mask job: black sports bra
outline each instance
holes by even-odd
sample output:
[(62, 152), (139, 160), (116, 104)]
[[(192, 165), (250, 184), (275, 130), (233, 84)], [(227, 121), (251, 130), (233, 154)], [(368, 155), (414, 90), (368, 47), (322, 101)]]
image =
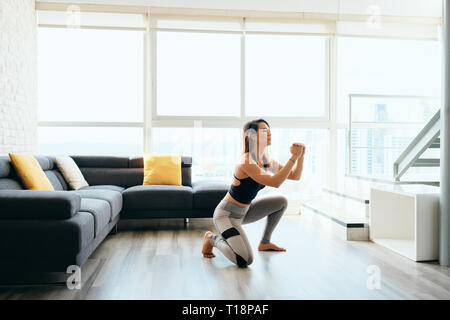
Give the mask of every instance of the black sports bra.
[[(238, 186), (231, 184), (229, 191), (230, 195), (237, 201), (242, 203), (249, 204), (256, 196), (259, 191), (265, 187), (265, 185), (260, 184), (254, 180), (250, 177), (245, 178), (241, 179), (238, 178), (234, 175), (235, 178), (241, 182)], [(266, 165), (264, 165), (264, 169), (266, 170)]]

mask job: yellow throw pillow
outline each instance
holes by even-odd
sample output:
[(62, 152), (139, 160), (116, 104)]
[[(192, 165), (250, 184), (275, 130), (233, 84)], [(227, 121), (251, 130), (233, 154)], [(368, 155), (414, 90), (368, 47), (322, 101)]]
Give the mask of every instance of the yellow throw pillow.
[(31, 190), (54, 190), (53, 186), (44, 172), (38, 161), (31, 155), (22, 155), (9, 153), (9, 156), (17, 174), (20, 178), (26, 189)]
[(182, 182), (181, 169), (181, 155), (144, 155), (144, 178), (143, 185), (153, 185), (157, 184), (166, 185), (176, 185), (180, 186)]

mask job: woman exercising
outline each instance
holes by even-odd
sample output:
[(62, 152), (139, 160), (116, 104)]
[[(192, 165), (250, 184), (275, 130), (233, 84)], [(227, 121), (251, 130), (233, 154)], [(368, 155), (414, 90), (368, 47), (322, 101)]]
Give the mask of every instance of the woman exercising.
[[(215, 209), (212, 219), (219, 234), (214, 234), (208, 230), (205, 234), (202, 253), (205, 258), (214, 258), (213, 247), (218, 248), (227, 258), (240, 267), (246, 267), (253, 262), (252, 249), (241, 225), (257, 221), (267, 216), (267, 220), (262, 238), (258, 247), (259, 251), (273, 250), (278, 252), (287, 250), (270, 242), (271, 235), (287, 207), (288, 201), (284, 195), (269, 195), (253, 201), (259, 191), (266, 186), (278, 188), (286, 179), (299, 180), (302, 174), (305, 146), (300, 143), (293, 143), (290, 148), (291, 157), (283, 167), (277, 161), (268, 157), (267, 146), (271, 145), (270, 127), (264, 119), (258, 119), (247, 122), (243, 128), (243, 151), (239, 162), (236, 166), (233, 182), (228, 192)], [(292, 170), (295, 163), (296, 167)]]

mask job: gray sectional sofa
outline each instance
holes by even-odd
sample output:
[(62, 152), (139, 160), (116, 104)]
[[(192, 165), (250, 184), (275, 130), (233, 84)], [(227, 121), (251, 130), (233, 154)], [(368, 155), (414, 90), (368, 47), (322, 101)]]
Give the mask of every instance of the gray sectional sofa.
[(72, 156), (82, 172), (89, 186), (78, 190), (71, 190), (58, 169), (52, 156), (37, 155), (36, 158), (56, 191), (47, 191), (25, 190), (12, 165), (8, 156), (0, 156), (0, 271), (65, 272), (69, 265), (82, 265), (118, 223), (119, 219), (170, 218), (197, 218), (212, 217), (215, 207), (225, 195), (229, 187), (225, 182), (202, 180), (193, 182), (191, 177), (192, 157), (182, 156), (182, 186), (160, 185), (142, 185), (143, 177), (143, 157), (91, 156)]

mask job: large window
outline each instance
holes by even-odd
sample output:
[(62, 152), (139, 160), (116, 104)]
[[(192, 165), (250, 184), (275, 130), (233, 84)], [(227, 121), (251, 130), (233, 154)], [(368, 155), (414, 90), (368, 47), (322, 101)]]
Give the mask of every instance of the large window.
[(245, 83), (246, 114), (252, 116), (317, 117), (325, 117), (327, 104), (326, 49), (326, 38), (320, 37), (289, 35), (271, 35), (251, 34), (246, 36)]
[[(272, 142), (269, 153), (282, 164), (289, 158), (289, 145), (297, 140), (308, 145), (302, 184), (287, 181), (279, 191), (295, 195), (314, 192), (330, 182), (332, 174), (345, 174), (345, 169), (361, 175), (390, 175), (393, 160), (415, 133), (411, 125), (419, 127), (431, 117), (439, 104), (440, 86), (440, 43), (434, 40), (436, 24), (387, 23), (375, 31), (360, 21), (352, 22), (279, 18), (198, 16), (162, 14), (135, 14), (81, 13), (82, 28), (66, 28), (67, 13), (46, 11), (40, 18), (38, 36), (38, 144), (40, 153), (135, 155), (150, 151), (156, 153), (177, 153), (193, 157), (193, 179), (217, 179), (230, 182), (241, 150), (242, 125), (250, 119), (265, 118), (271, 124)], [(350, 95), (354, 97), (352, 134), (348, 128)], [(395, 99), (400, 95), (428, 97), (421, 100)], [(430, 40), (401, 40), (419, 37)], [(400, 123), (406, 123), (405, 127), (395, 127)], [(274, 191), (267, 187), (262, 193)]]
[(143, 33), (136, 31), (84, 29), (47, 28), (39, 28), (38, 41), (38, 117), (40, 121), (100, 121), (143, 122)]
[(158, 31), (157, 36), (157, 52), (156, 56), (157, 64), (156, 68), (157, 72), (156, 82), (157, 86), (157, 115), (184, 116), (240, 116), (240, 35), (232, 34), (204, 33), (176, 32), (168, 32)]
[[(439, 98), (441, 86), (440, 63), (440, 46), (438, 41), (340, 37), (338, 40), (337, 117), (338, 122), (346, 123), (351, 122), (350, 152), (347, 167), (349, 173), (362, 176), (368, 176), (387, 179), (392, 179), (394, 162), (414, 137), (439, 108), (440, 104)], [(410, 171), (421, 171), (414, 168)], [(349, 112), (351, 106), (351, 121)]]
[[(141, 153), (143, 149), (143, 106), (144, 100), (143, 35), (143, 31), (54, 28), (42, 28), (38, 28), (38, 120), (42, 123), (38, 132), (38, 150), (42, 153), (51, 153), (86, 154), (99, 153), (112, 154)], [(96, 126), (102, 122), (108, 122), (110, 126)], [(65, 126), (57, 126), (63, 121)], [(113, 123), (121, 123), (116, 128)], [(130, 123), (130, 127), (126, 127), (126, 123)]]
[[(364, 38), (350, 38), (342, 37), (338, 39), (337, 64), (338, 76), (337, 80), (338, 94), (337, 100), (338, 106), (337, 118), (339, 122), (348, 122), (349, 94), (403, 95), (428, 96), (440, 96), (441, 85), (440, 70), (440, 45), (438, 41)], [(408, 114), (403, 113), (403, 117)]]

